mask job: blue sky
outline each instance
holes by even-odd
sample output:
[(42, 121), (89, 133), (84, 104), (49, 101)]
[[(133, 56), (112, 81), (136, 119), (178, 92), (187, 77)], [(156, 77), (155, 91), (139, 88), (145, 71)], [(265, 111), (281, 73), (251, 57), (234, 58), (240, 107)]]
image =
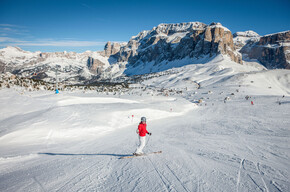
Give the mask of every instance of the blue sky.
[(242, 1), (234, 0), (201, 0), (197, 1), (193, 0), (159, 0), (152, 1), (126, 0), (128, 1), (96, 0), (0, 0), (0, 49), (8, 45), (17, 46), (29, 51), (41, 51), (45, 52), (62, 51), (71, 51), (82, 52), (88, 50), (102, 50), (107, 41), (128, 41), (130, 37), (136, 35), (143, 30), (149, 30), (161, 23), (173, 23), (199, 21), (208, 24), (212, 22), (219, 22), (226, 27), (230, 29), (233, 33), (237, 31), (253, 30), (262, 35), (283, 31), (290, 30), (290, 0), (246, 0)]

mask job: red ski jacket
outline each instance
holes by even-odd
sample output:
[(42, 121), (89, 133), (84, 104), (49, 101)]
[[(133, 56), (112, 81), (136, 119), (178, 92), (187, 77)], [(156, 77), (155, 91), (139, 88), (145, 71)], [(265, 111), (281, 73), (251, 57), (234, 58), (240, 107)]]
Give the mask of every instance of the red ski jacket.
[(147, 124), (142, 124), (141, 122), (138, 127), (138, 130), (139, 136), (143, 137), (146, 136), (147, 133), (150, 133), (146, 130)]

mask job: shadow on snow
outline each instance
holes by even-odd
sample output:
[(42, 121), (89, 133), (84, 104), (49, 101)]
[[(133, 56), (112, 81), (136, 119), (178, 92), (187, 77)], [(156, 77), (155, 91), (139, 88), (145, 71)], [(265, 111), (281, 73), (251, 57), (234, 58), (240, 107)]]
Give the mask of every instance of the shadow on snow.
[(37, 154), (44, 155), (59, 156), (112, 156), (121, 157), (132, 156), (132, 154), (116, 154), (104, 153), (88, 154), (80, 154), (64, 153), (39, 153)]

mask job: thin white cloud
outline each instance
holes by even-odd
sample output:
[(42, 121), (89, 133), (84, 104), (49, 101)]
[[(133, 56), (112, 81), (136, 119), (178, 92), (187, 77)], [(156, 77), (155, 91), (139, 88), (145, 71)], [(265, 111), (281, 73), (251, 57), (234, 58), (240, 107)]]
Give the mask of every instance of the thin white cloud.
[(45, 46), (62, 47), (77, 47), (94, 46), (105, 45), (105, 42), (91, 41), (44, 41), (34, 42), (30, 41), (30, 42), (17, 43), (17, 45), (28, 46)]
[(100, 46), (105, 45), (106, 42), (96, 41), (85, 41), (67, 40), (50, 40), (44, 39), (46, 40), (27, 41), (22, 41), (14, 38), (4, 37), (0, 37), (0, 42), (2, 45), (3, 46), (42, 46), (61, 47), (87, 47)]
[(27, 36), (29, 35), (29, 31), (26, 27), (17, 25), (9, 24), (0, 24), (0, 33), (4, 33), (9, 35), (10, 36)]
[(4, 28), (0, 28), (1, 30), (6, 31), (13, 31), (13, 29), (8, 27), (2, 27)]
[(17, 25), (9, 24), (0, 24), (0, 27), (14, 27), (19, 28), (23, 28), (25, 27)]
[(53, 47), (89, 47), (100, 46), (104, 46), (106, 42), (98, 41), (90, 41), (84, 40), (86, 41), (76, 40), (71, 38), (55, 39), (48, 38), (36, 39), (32, 39), (29, 35), (29, 30), (26, 29), (26, 27), (10, 24), (0, 24), (0, 45), (1, 47), (8, 46), (27, 46), (48, 47), (46, 46)]
[(25, 42), (14, 38), (7, 37), (3, 36), (5, 37), (0, 37), (0, 43), (18, 43)]

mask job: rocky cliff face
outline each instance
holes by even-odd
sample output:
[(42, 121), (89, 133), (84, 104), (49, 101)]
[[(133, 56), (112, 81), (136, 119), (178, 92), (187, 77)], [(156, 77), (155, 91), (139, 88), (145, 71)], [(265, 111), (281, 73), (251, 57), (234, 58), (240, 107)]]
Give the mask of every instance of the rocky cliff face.
[(264, 36), (259, 39), (259, 41), (249, 41), (240, 51), (243, 55), (243, 57), (252, 59), (256, 59), (260, 61), (264, 66), (270, 69), (279, 68), (281, 68), (290, 69), (290, 31), (285, 31), (287, 32), (282, 32), (274, 34)]
[(107, 42), (104, 48), (104, 51), (100, 53), (103, 55), (109, 57), (111, 55), (113, 55), (120, 51), (121, 47), (125, 46), (128, 43), (123, 43), (113, 42), (113, 43), (109, 41), (110, 42)]
[(115, 58), (117, 62), (128, 62), (128, 66), (132, 68), (142, 65), (145, 67), (147, 62), (153, 64), (153, 68), (158, 66), (160, 63), (169, 62), (186, 58), (192, 58), (197, 59), (205, 57), (211, 57), (220, 54), (228, 55), (232, 60), (238, 63), (242, 63), (241, 55), (235, 51), (232, 35), (230, 31), (219, 23), (213, 23), (209, 25), (198, 22), (192, 22), (188, 23), (168, 24), (161, 24), (148, 31), (142, 31), (136, 36), (132, 37), (126, 45), (122, 46), (115, 46), (115, 50), (109, 42), (105, 47), (105, 55)]
[(89, 56), (87, 65), (91, 72), (95, 74), (101, 74), (103, 70), (103, 66), (105, 65), (103, 62), (96, 58), (90, 57)]

